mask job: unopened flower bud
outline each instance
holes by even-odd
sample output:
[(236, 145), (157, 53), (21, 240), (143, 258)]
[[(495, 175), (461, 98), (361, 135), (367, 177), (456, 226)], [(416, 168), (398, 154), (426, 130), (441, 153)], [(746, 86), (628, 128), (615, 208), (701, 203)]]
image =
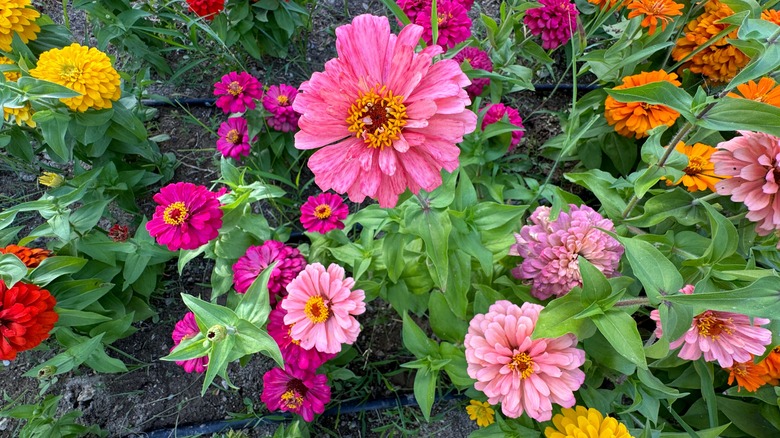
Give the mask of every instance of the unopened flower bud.
[(37, 376), (40, 379), (44, 379), (48, 378), (52, 376), (56, 373), (58, 367), (51, 365), (43, 367), (38, 371)]
[(209, 328), (207, 332), (206, 337), (210, 342), (219, 342), (223, 340), (227, 336), (228, 332), (225, 326), (221, 325), (215, 325)]

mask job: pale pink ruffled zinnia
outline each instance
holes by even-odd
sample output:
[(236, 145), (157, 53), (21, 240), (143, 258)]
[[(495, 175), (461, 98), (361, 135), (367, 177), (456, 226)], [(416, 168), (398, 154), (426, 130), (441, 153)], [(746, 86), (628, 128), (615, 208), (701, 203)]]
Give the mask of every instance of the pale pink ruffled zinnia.
[(549, 421), (552, 415), (552, 403), (571, 408), (576, 402), (573, 392), (579, 389), (585, 378), (585, 373), (578, 368), (585, 362), (585, 351), (576, 348), (577, 340), (572, 333), (553, 339), (530, 339), (543, 306), (526, 302), (521, 307), (502, 299), (491, 305), (487, 314), (477, 314), (471, 321), (465, 339), (467, 370), (469, 376), (477, 380), (474, 387), (488, 395), (488, 402), (493, 405), (500, 403), (502, 411), (507, 417), (516, 418), (525, 413), (537, 421)]
[(301, 85), (293, 107), (301, 115), (294, 145), (299, 149), (319, 149), (309, 159), (308, 164), (320, 189), (348, 194), (350, 200), (359, 203), (366, 197), (377, 199), (381, 207), (395, 207), (399, 197), (407, 188), (416, 194), (422, 189), (430, 191), (441, 185), (441, 168), (450, 172), (458, 167), (459, 144), (465, 135), (475, 129), (477, 116), (466, 108), (470, 101), (464, 89), (470, 82), (457, 63), (450, 59), (433, 62), (433, 57), (444, 52), (439, 46), (433, 45), (414, 53), (424, 28), (416, 25), (408, 25), (402, 29), (398, 36), (391, 34), (388, 18), (369, 15), (355, 17), (352, 23), (336, 28), (336, 45), (338, 57), (327, 62), (323, 72), (314, 73), (310, 80)]
[(530, 217), (531, 225), (524, 226), (516, 237), (516, 244), (510, 247), (509, 254), (522, 256), (525, 260), (511, 272), (517, 278), (532, 281), (531, 294), (539, 299), (546, 299), (552, 296), (560, 296), (569, 292), (573, 287), (582, 285), (578, 259), (583, 257), (596, 267), (608, 278), (620, 275), (617, 269), (624, 250), (618, 241), (600, 229), (614, 232), (614, 225), (611, 220), (605, 218), (588, 206), (578, 206), (571, 204), (569, 212), (561, 211), (555, 221), (549, 221), (550, 207), (538, 207)]
[(738, 131), (740, 135), (717, 145), (718, 150), (710, 157), (715, 166), (714, 173), (727, 178), (715, 184), (718, 194), (729, 196), (736, 202), (743, 202), (748, 209), (747, 219), (757, 223), (756, 230), (759, 235), (765, 236), (780, 228), (780, 182), (777, 177), (780, 173), (780, 138), (760, 132)]
[(365, 295), (363, 289), (352, 290), (355, 284), (352, 277), (345, 278), (345, 269), (333, 263), (326, 269), (322, 264), (314, 263), (307, 266), (287, 287), (288, 296), (281, 303), (282, 308), (288, 312), (284, 317), (284, 324), (292, 326), (290, 334), (292, 338), (300, 341), (300, 346), (305, 349), (314, 348), (323, 353), (340, 353), (343, 344), (353, 344), (360, 333), (360, 324), (354, 316), (365, 312)]

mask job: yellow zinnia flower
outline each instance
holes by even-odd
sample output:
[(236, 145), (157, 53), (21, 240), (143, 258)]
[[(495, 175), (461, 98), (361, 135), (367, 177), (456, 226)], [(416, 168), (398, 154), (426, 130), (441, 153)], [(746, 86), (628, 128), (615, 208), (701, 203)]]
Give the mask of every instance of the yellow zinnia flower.
[(602, 414), (597, 410), (592, 408), (588, 409), (582, 406), (576, 406), (576, 409), (566, 408), (562, 409), (562, 413), (554, 416), (552, 420), (555, 427), (546, 427), (545, 432), (545, 438), (579, 438), (583, 437), (592, 438), (633, 438), (629, 433), (625, 425), (619, 422), (614, 418), (608, 417), (604, 418)]
[(487, 427), (495, 422), (494, 415), (495, 417), (495, 412), (488, 402), (482, 402), (475, 400), (471, 400), (470, 405), (466, 407), (466, 410), (469, 415), (470, 419), (475, 421), (479, 427)]
[(53, 188), (59, 187), (63, 184), (65, 180), (63, 176), (53, 172), (44, 171), (38, 179), (39, 184)]
[(684, 170), (685, 174), (682, 178), (674, 183), (667, 181), (667, 185), (678, 185), (681, 183), (691, 192), (701, 191), (708, 189), (713, 192), (716, 192), (715, 184), (726, 177), (714, 174), (714, 164), (710, 159), (716, 149), (710, 146), (700, 143), (696, 143), (692, 146), (685, 145), (684, 142), (680, 142), (675, 147), (676, 151), (685, 154), (688, 158), (688, 165)]
[(30, 0), (0, 0), (0, 50), (7, 51), (11, 51), (11, 44), (14, 33), (18, 34), (21, 40), (26, 43), (37, 38), (37, 34), (40, 30), (39, 26), (35, 24), (35, 20), (40, 17), (40, 13), (34, 9), (26, 8), (30, 4)]
[(112, 108), (112, 101), (118, 100), (121, 94), (119, 75), (113, 67), (107, 55), (95, 48), (90, 48), (74, 43), (69, 46), (59, 49), (52, 49), (41, 54), (36, 68), (29, 71), (33, 77), (62, 85), (82, 94), (82, 96), (59, 99), (72, 110), (82, 112), (92, 108), (97, 109)]
[[(605, 117), (608, 123), (621, 135), (628, 137), (634, 136), (638, 139), (648, 136), (647, 131), (661, 125), (672, 126), (680, 115), (677, 111), (663, 105), (648, 104), (644, 102), (619, 102), (610, 96), (605, 99)], [(616, 90), (627, 89), (655, 82), (666, 81), (678, 87), (681, 85), (675, 73), (667, 73), (663, 70), (644, 72), (623, 78), (623, 84), (612, 88)]]
[(3, 107), (3, 116), (5, 121), (9, 121), (12, 115), (13, 116), (13, 120), (18, 126), (22, 126), (22, 122), (23, 123), (32, 128), (35, 128), (37, 125), (35, 121), (31, 118), (35, 111), (32, 110), (29, 101), (25, 105), (19, 108), (15, 108)]
[[(21, 75), (19, 72), (11, 71), (4, 71), (3, 73), (5, 77), (6, 81), (13, 82), (17, 81)], [(0, 64), (9, 65), (17, 65), (14, 61), (4, 56), (0, 56)]]

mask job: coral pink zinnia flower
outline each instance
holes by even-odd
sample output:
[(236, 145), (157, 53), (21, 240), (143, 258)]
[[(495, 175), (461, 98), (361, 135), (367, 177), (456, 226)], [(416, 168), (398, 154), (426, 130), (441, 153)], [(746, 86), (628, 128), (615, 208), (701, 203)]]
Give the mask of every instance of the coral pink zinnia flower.
[(222, 123), (218, 131), (219, 138), (217, 141), (217, 148), (224, 157), (228, 157), (236, 160), (249, 155), (251, 148), (248, 135), (247, 120), (241, 117), (233, 117)]
[(233, 265), (234, 277), (234, 287), (237, 293), (245, 293), (264, 269), (274, 263), (278, 262), (271, 274), (268, 283), (269, 298), (272, 305), (276, 303), (276, 295), (285, 296), (285, 287), (305, 268), (306, 260), (297, 248), (290, 247), (279, 241), (269, 240), (258, 246), (250, 246), (242, 257)]
[(524, 22), (533, 35), (541, 35), (544, 49), (554, 49), (568, 42), (577, 26), (576, 20), (579, 13), (575, 5), (568, 0), (538, 0), (543, 6), (539, 8), (529, 9), (524, 18)]
[[(462, 64), (464, 60), (467, 60), (473, 69), (480, 69), (489, 72), (493, 72), (493, 65), (491, 60), (486, 52), (476, 47), (466, 47), (455, 55), (452, 59)], [(484, 88), (489, 85), (490, 79), (488, 78), (472, 78), (472, 84), (465, 88), (466, 90), (472, 100), (481, 94)]]
[(263, 98), (262, 86), (258, 80), (248, 73), (244, 72), (230, 72), (222, 77), (220, 82), (214, 83), (214, 95), (219, 96), (216, 101), (216, 106), (222, 109), (224, 113), (239, 113), (243, 112), (247, 109), (254, 109), (256, 106), (255, 100)]
[(515, 234), (517, 243), (510, 247), (509, 254), (525, 257), (523, 263), (511, 272), (517, 278), (532, 281), (531, 294), (539, 299), (546, 299), (553, 295), (560, 296), (569, 292), (573, 287), (582, 285), (578, 261), (578, 257), (583, 257), (596, 267), (607, 277), (619, 276), (617, 269), (624, 250), (618, 241), (601, 230), (614, 231), (614, 224), (588, 206), (570, 205), (570, 212), (561, 211), (557, 219), (553, 222), (549, 221), (550, 208), (542, 206), (537, 208), (530, 218), (532, 225), (527, 225), (522, 228), (520, 234)]
[(740, 135), (717, 145), (718, 149), (709, 159), (715, 164), (715, 174), (728, 178), (714, 184), (718, 194), (729, 196), (736, 202), (743, 202), (749, 211), (745, 217), (756, 223), (756, 232), (760, 235), (765, 236), (780, 228), (780, 182), (777, 177), (780, 173), (780, 138), (760, 132), (738, 131)]
[(400, 194), (408, 188), (415, 194), (421, 189), (430, 191), (441, 185), (441, 168), (451, 172), (458, 166), (459, 144), (465, 134), (473, 131), (476, 125), (476, 115), (465, 107), (471, 102), (462, 87), (471, 84), (456, 62), (450, 59), (432, 63), (434, 56), (443, 53), (440, 46), (430, 46), (418, 53), (413, 52), (424, 29), (416, 25), (405, 26), (397, 37), (391, 34), (387, 18), (361, 14), (352, 23), (336, 29), (338, 58), (328, 61), (323, 72), (314, 73), (310, 80), (302, 84), (293, 106), (301, 115), (299, 122), (300, 131), (294, 136), (297, 149), (320, 149), (309, 158), (308, 164), (321, 190), (348, 194), (352, 202), (362, 202), (366, 196), (378, 199), (380, 207), (394, 207)]
[(298, 93), (296, 88), (286, 84), (271, 85), (262, 100), (264, 108), (272, 115), (267, 118), (268, 125), (275, 130), (283, 132), (290, 132), (295, 131), (298, 127), (298, 121), (299, 115), (293, 109), (292, 105)]
[[(437, 0), (437, 7), (438, 36), (436, 44), (447, 50), (468, 39), (471, 35), (471, 30), (472, 22), (468, 15), (468, 10), (458, 0)], [(423, 27), (424, 31), (422, 37), (427, 44), (432, 44), (432, 29), (431, 24), (432, 6), (432, 2), (429, 2), (421, 12), (416, 16), (415, 23)]]
[(218, 199), (219, 193), (211, 192), (205, 187), (186, 182), (178, 182), (163, 187), (153, 198), (158, 205), (152, 219), (145, 225), (151, 236), (155, 238), (158, 244), (167, 246), (170, 251), (195, 249), (217, 237), (222, 224), (223, 213)]
[(345, 270), (340, 266), (332, 263), (327, 269), (321, 264), (315, 263), (307, 266), (287, 287), (288, 297), (280, 304), (288, 313), (284, 318), (284, 323), (292, 327), (291, 335), (293, 339), (299, 340), (301, 347), (307, 349), (314, 348), (323, 353), (340, 353), (343, 344), (353, 344), (360, 332), (360, 324), (354, 316), (365, 312), (365, 295), (363, 290), (352, 290), (355, 283), (352, 277), (345, 278)]
[(286, 325), (283, 320), (287, 312), (280, 306), (276, 306), (276, 308), (270, 312), (267, 327), (268, 334), (276, 341), (280, 349), (285, 363), (294, 363), (298, 368), (313, 371), (325, 362), (335, 357), (335, 354), (329, 354), (320, 352), (315, 349), (305, 349), (300, 346), (300, 342), (291, 337), (292, 326)]
[(343, 221), (349, 214), (348, 208), (340, 196), (330, 193), (323, 193), (317, 196), (310, 196), (307, 201), (300, 207), (301, 215), (300, 220), (307, 232), (316, 232), (324, 234), (334, 229), (343, 229), (344, 225)]
[(585, 373), (578, 368), (585, 362), (585, 351), (576, 348), (577, 340), (572, 333), (553, 339), (530, 339), (543, 306), (526, 302), (520, 307), (504, 299), (491, 305), (487, 314), (477, 314), (471, 321), (465, 339), (467, 370), (469, 376), (477, 380), (475, 388), (485, 393), (491, 406), (501, 402), (502, 412), (510, 418), (517, 418), (525, 412), (536, 421), (549, 421), (552, 415), (552, 402), (568, 408), (574, 406), (576, 401), (573, 392), (579, 389), (585, 378)]
[(58, 319), (58, 314), (53, 310), (57, 302), (50, 292), (35, 285), (18, 282), (9, 289), (1, 279), (0, 282), (0, 360), (14, 360), (19, 352), (31, 349), (37, 346), (48, 337)]
[(302, 416), (305, 421), (311, 422), (316, 414), (324, 412), (325, 406), (331, 399), (330, 388), (327, 384), (327, 376), (323, 374), (316, 374), (312, 371), (298, 369), (288, 362), (285, 370), (274, 368), (265, 373), (263, 377), (263, 391), (261, 395), (261, 399), (271, 411), (279, 410), (296, 413)]
[(691, 328), (679, 339), (670, 343), (670, 349), (675, 349), (683, 345), (677, 356), (687, 360), (696, 360), (703, 355), (706, 361), (717, 361), (722, 368), (729, 368), (736, 362), (747, 362), (752, 360), (752, 355), (762, 355), (765, 351), (765, 346), (771, 343), (772, 337), (771, 331), (759, 326), (769, 324), (770, 320), (764, 318), (754, 317), (752, 324), (748, 316), (736, 313), (708, 310), (694, 317)]
[[(171, 351), (184, 340), (191, 338), (201, 332), (196, 322), (194, 313), (188, 311), (182, 319), (177, 322), (171, 336), (175, 344), (171, 349)], [(188, 373), (196, 372), (201, 373), (205, 372), (208, 362), (208, 356), (201, 357), (182, 361), (176, 361), (176, 364), (180, 366)]]
[(517, 147), (524, 134), (524, 127), (520, 116), (517, 110), (500, 103), (489, 105), (483, 117), (481, 128), (483, 131), (487, 126), (503, 119), (503, 118), (506, 113), (509, 123), (519, 127), (519, 129), (511, 132), (511, 142), (508, 151), (511, 152)]

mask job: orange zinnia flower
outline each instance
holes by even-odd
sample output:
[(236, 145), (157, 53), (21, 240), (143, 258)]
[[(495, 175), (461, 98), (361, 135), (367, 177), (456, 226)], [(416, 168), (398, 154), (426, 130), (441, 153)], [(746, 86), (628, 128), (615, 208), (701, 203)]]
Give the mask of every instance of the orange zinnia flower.
[[(728, 43), (727, 39), (736, 39), (738, 28), (734, 30), (724, 37), (714, 42), (685, 62), (681, 68), (689, 68), (691, 72), (703, 74), (712, 82), (726, 82), (733, 78), (739, 70), (749, 62), (749, 57), (732, 45)], [(672, 52), (672, 57), (679, 62), (730, 25), (717, 21), (735, 14), (729, 7), (715, 0), (711, 0), (705, 4), (705, 12), (695, 19), (687, 24), (684, 37), (680, 38)]]
[[(639, 139), (647, 136), (647, 131), (661, 125), (672, 126), (680, 115), (677, 111), (663, 105), (657, 105), (640, 102), (618, 102), (609, 95), (605, 102), (605, 116), (609, 124), (620, 134), (627, 137), (634, 136)], [(626, 89), (643, 85), (654, 82), (667, 81), (678, 87), (682, 84), (677, 79), (677, 75), (673, 73), (666, 73), (663, 69), (658, 71), (646, 72), (623, 78), (623, 84), (612, 88), (615, 90)]]
[(732, 384), (736, 378), (739, 392), (743, 388), (750, 392), (754, 392), (760, 387), (767, 383), (766, 371), (765, 367), (760, 364), (755, 364), (752, 360), (748, 362), (740, 363), (735, 362), (733, 366), (727, 369), (730, 373), (728, 380), (728, 384)]
[(738, 85), (737, 89), (740, 94), (732, 92), (727, 94), (728, 97), (741, 98), (762, 102), (775, 106), (780, 107), (780, 87), (772, 78), (766, 77), (762, 77), (758, 83), (752, 80), (744, 84)]
[(34, 248), (30, 248), (22, 246), (13, 245), (9, 245), (4, 248), (0, 248), (0, 254), (12, 254), (16, 256), (29, 268), (35, 268), (45, 259), (52, 255), (52, 251), (44, 249)]
[(780, 347), (775, 347), (769, 354), (760, 364), (764, 367), (766, 374), (767, 379), (769, 384), (777, 386), (780, 381)]
[(761, 19), (772, 22), (780, 26), (780, 11), (767, 9), (769, 10), (764, 10), (761, 15)]
[(589, 2), (596, 5), (601, 9), (608, 9), (613, 7), (616, 3), (620, 2), (622, 4), (629, 0), (588, 0), (588, 2)]
[(631, 11), (628, 16), (629, 19), (642, 15), (644, 15), (641, 26), (649, 29), (649, 35), (653, 35), (659, 22), (663, 32), (669, 22), (673, 21), (671, 17), (682, 15), (682, 10), (685, 6), (670, 0), (635, 0), (626, 7)]
[(678, 185), (681, 183), (691, 192), (702, 191), (706, 189), (715, 192), (715, 184), (725, 178), (714, 174), (714, 164), (710, 159), (711, 155), (717, 150), (715, 148), (701, 143), (696, 143), (692, 146), (685, 145), (684, 142), (679, 142), (675, 148), (678, 152), (685, 154), (688, 158), (688, 166), (684, 169), (685, 175), (675, 182), (667, 181), (667, 185)]

